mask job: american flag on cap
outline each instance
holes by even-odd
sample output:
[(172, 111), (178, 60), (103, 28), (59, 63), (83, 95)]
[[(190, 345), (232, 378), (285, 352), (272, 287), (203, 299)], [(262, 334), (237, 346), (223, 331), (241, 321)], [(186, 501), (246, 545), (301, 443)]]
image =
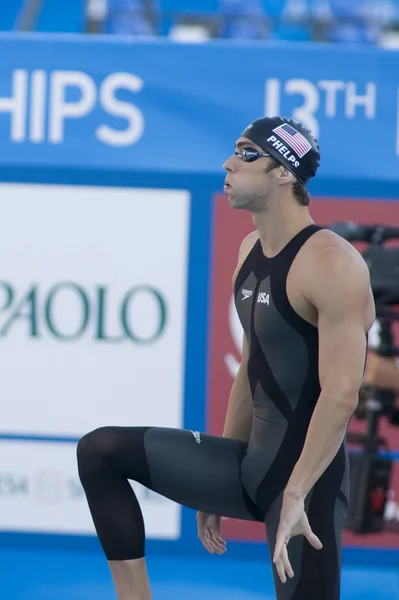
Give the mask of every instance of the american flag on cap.
[(310, 151), (312, 147), (308, 140), (299, 132), (289, 124), (285, 123), (272, 130), (282, 139), (295, 151), (297, 155), (301, 158), (308, 152)]

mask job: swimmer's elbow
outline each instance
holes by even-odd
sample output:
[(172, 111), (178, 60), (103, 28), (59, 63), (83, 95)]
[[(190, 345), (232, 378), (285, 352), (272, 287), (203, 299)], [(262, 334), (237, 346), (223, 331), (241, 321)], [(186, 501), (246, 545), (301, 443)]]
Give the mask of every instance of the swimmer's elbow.
[(334, 405), (351, 414), (355, 411), (358, 405), (359, 399), (360, 382), (349, 377), (347, 378), (342, 378), (338, 381), (336, 380), (330, 382), (326, 381), (322, 388), (322, 394), (328, 402), (334, 403)]

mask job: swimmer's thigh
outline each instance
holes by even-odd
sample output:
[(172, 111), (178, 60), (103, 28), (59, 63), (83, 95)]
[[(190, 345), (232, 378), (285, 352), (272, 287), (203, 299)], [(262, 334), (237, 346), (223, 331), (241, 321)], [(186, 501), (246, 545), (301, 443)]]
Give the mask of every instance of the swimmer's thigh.
[(185, 430), (153, 427), (148, 429), (144, 436), (144, 448), (148, 466), (152, 490), (184, 506), (211, 514), (246, 520), (262, 520), (263, 516), (246, 494), (241, 482), (241, 463), (248, 445), (244, 442)]

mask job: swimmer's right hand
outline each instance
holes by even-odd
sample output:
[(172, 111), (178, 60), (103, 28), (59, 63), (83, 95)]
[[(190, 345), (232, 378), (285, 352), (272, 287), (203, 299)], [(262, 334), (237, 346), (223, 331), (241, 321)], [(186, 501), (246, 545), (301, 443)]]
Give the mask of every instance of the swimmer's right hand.
[(223, 554), (226, 552), (226, 543), (221, 536), (221, 517), (214, 515), (210, 515), (199, 511), (196, 516), (197, 520), (198, 536), (206, 550), (210, 553)]

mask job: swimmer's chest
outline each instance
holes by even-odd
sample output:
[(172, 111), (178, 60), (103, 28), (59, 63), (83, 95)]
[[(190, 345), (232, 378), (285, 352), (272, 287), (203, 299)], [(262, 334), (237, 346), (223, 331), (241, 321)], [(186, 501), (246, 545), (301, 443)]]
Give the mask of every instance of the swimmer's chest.
[(235, 286), (235, 304), (240, 322), (249, 339), (253, 332), (259, 338), (266, 339), (274, 344), (278, 343), (289, 342), (293, 334), (300, 330), (317, 325), (317, 314), (315, 309), (306, 301), (301, 284), (300, 272), (297, 264), (286, 264), (282, 261), (264, 258), (255, 255), (238, 273)]

